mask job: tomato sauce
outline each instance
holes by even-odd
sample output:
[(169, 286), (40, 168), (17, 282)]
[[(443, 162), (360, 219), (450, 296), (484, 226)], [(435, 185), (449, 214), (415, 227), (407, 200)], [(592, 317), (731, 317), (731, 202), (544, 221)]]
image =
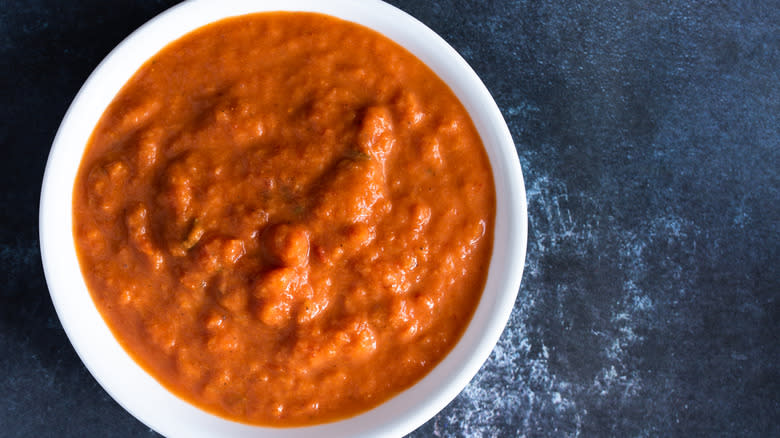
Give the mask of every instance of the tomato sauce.
[(172, 392), (209, 412), (241, 422), (275, 426), (292, 426), (327, 422), (364, 412), (414, 384), (444, 358), (461, 336), (482, 295), (492, 248), (496, 198), (490, 166), (480, 139), (466, 111), (448, 87), (418, 59), (387, 38), (367, 28), (324, 15), (304, 13), (262, 13), (227, 19), (205, 26), (177, 40), (145, 63), (113, 100), (96, 127), (84, 155), (74, 188), (74, 236), (83, 275), (96, 305), (119, 342), (140, 365)]

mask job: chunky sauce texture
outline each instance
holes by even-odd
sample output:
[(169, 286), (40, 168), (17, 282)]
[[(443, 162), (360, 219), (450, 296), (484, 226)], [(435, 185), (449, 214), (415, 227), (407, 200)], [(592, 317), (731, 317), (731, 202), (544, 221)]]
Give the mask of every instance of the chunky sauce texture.
[(127, 83), (104, 113), (86, 149), (74, 188), (74, 235), (82, 271), (95, 303), (119, 342), (145, 370), (178, 396), (217, 415), (247, 423), (286, 426), (320, 423), (351, 416), (372, 408), (418, 381), (448, 353), (462, 334), (477, 305), (485, 283), (493, 241), (495, 194), (489, 161), (471, 119), (449, 88), (426, 66), (397, 44), (367, 28), (323, 15), (303, 13), (262, 13), (222, 20), (190, 33), (155, 55)]

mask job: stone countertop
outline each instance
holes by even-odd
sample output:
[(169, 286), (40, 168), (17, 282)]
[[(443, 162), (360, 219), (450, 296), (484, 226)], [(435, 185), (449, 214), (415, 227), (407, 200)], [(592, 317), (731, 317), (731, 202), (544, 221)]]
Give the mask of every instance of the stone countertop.
[[(779, 237), (780, 205), (780, 7), (777, 3), (740, 0), (725, 2), (583, 0), (578, 2), (453, 0), (433, 2), (394, 0), (395, 4), (437, 31), (473, 66), (495, 98), (511, 130), (525, 177), (529, 210), (528, 254), (521, 288), (509, 324), (494, 351), (472, 382), (449, 406), (410, 436), (780, 436), (780, 306)], [(157, 435), (128, 414), (103, 391), (80, 362), (62, 330), (50, 300), (41, 267), (37, 229), (39, 191), (47, 154), (63, 114), (88, 74), (121, 39), (174, 1), (77, 1), (5, 2), (0, 10), (0, 121), (0, 138), (4, 155), (0, 165), (0, 386), (0, 435), (67, 437), (151, 437)]]

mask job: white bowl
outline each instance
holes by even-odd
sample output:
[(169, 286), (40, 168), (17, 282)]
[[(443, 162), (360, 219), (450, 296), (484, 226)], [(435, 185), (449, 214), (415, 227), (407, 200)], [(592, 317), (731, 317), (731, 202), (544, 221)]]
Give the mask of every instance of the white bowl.
[[(75, 98), (63, 120), (53, 143), (43, 181), (40, 210), (40, 240), (44, 271), (52, 299), (60, 320), (78, 355), (95, 378), (116, 401), (143, 423), (166, 436), (196, 437), (217, 436), (245, 437), (398, 436), (411, 432), (444, 408), (469, 382), (490, 354), (505, 326), (516, 299), (524, 264), (527, 234), (526, 199), (521, 171), (511, 135), (494, 100), (472, 69), (443, 39), (417, 20), (396, 8), (376, 0), (268, 0), (260, 2), (253, 0), (218, 1), (192, 0), (167, 10), (138, 29), (113, 50), (93, 72)], [(458, 343), (442, 362), (417, 384), (370, 411), (351, 418), (327, 424), (296, 428), (267, 428), (231, 422), (200, 410), (170, 393), (131, 359), (114, 338), (95, 306), (82, 277), (76, 254), (72, 229), (72, 190), (82, 154), (95, 125), (112, 99), (143, 63), (169, 43), (197, 28), (223, 18), (255, 12), (276, 10), (320, 12), (367, 26), (396, 41), (424, 62), (449, 85), (470, 114), (483, 141), (493, 170), (497, 199), (494, 246), (485, 290), (469, 326)]]

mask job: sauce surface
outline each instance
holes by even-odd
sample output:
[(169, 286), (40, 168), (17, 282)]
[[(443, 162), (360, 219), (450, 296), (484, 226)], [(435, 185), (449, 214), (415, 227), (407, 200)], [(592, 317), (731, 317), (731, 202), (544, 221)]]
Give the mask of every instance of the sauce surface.
[(241, 422), (277, 426), (315, 424), (352, 416), (376, 406), (421, 379), (452, 349), (470, 320), (484, 288), (493, 240), (495, 193), (488, 158), (470, 118), (450, 89), (418, 59), (389, 39), (367, 28), (323, 15), (303, 13), (263, 13), (221, 20), (183, 36), (149, 60), (120, 91), (97, 124), (82, 161), (74, 188), (74, 235), (82, 271), (97, 307), (121, 344), (144, 369), (175, 394), (207, 411)]

